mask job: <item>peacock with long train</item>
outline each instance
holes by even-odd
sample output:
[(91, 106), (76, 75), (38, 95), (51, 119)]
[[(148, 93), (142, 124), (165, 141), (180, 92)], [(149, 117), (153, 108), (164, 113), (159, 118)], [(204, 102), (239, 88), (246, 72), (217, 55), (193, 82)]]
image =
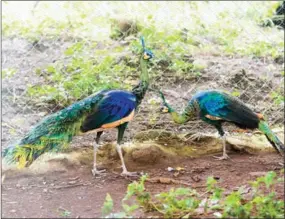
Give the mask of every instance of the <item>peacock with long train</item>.
[(262, 114), (253, 112), (250, 108), (245, 105), (242, 101), (237, 98), (230, 95), (222, 91), (214, 90), (206, 90), (197, 93), (191, 98), (183, 112), (181, 113), (176, 112), (166, 101), (164, 95), (161, 91), (159, 92), (163, 102), (164, 107), (163, 112), (167, 112), (171, 114), (172, 119), (175, 123), (182, 124), (188, 122), (188, 121), (198, 117), (205, 122), (215, 127), (223, 140), (223, 155), (220, 157), (215, 157), (221, 160), (229, 158), (226, 152), (226, 137), (222, 125), (225, 122), (229, 122), (234, 124), (242, 129), (258, 129), (265, 135), (268, 140), (276, 150), (278, 152), (284, 155), (284, 145), (272, 131), (269, 127)]
[(149, 60), (153, 57), (153, 53), (145, 47), (144, 39), (141, 37), (142, 49), (142, 53), (140, 59), (140, 65), (141, 71), (139, 84), (134, 87), (131, 92), (123, 90), (102, 90), (57, 112), (46, 117), (33, 128), (25, 137), (15, 144), (5, 149), (3, 155), (6, 160), (10, 162), (17, 162), (19, 167), (23, 167), (28, 166), (42, 154), (48, 151), (59, 151), (71, 141), (73, 136), (83, 133), (92, 132), (96, 133), (96, 137), (94, 140), (94, 162), (92, 172), (93, 175), (100, 174), (106, 170), (98, 170), (96, 164), (96, 154), (101, 134), (107, 129), (116, 128), (118, 129), (117, 143), (116, 147), (122, 163), (122, 175), (134, 175), (137, 173), (128, 172), (123, 157), (121, 147), (122, 140), (129, 121), (131, 121), (147, 90), (149, 85), (149, 77), (147, 67)]

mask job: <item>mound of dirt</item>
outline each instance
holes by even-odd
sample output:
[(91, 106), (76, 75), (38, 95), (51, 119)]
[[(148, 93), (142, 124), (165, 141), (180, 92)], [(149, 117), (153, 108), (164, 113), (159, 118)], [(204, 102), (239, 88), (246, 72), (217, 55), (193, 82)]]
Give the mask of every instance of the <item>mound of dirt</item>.
[[(165, 164), (170, 160), (177, 160), (188, 157), (192, 158), (213, 155), (221, 153), (222, 149), (222, 140), (215, 135), (200, 134), (197, 138), (192, 138), (194, 133), (181, 134), (177, 135), (172, 132), (160, 130), (149, 130), (138, 133), (135, 137), (135, 142), (123, 145), (123, 154), (125, 158), (126, 165), (132, 169), (142, 168), (148, 166)], [(66, 171), (69, 169), (73, 169), (79, 166), (86, 165), (91, 169), (93, 162), (93, 147), (86, 147), (82, 148), (73, 148), (69, 153), (45, 153), (23, 172), (42, 173), (60, 171)], [(226, 138), (228, 152), (232, 150), (245, 152), (251, 154), (255, 154), (267, 152), (274, 152), (275, 150), (267, 140), (265, 136), (260, 133), (233, 133)], [(115, 144), (108, 143), (100, 147), (97, 154), (98, 163), (105, 168), (110, 169), (116, 169), (120, 168), (120, 160), (116, 150)], [(10, 166), (4, 163), (2, 166), (4, 173), (9, 172), (13, 174), (18, 171), (15, 166)], [(284, 139), (283, 129), (279, 129), (276, 133), (281, 140)], [(147, 142), (145, 138), (147, 136)]]

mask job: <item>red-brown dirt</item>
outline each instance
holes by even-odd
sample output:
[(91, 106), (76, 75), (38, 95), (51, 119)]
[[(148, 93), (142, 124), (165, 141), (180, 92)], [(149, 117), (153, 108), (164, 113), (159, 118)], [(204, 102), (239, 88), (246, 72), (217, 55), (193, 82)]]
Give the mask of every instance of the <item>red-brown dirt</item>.
[[(28, 174), (15, 175), (6, 177), (2, 186), (2, 217), (19, 218), (58, 218), (62, 217), (83, 218), (96, 218), (101, 217), (101, 209), (107, 193), (111, 195), (114, 201), (114, 205), (115, 211), (120, 211), (121, 200), (124, 196), (126, 192), (128, 184), (134, 179), (121, 177), (119, 174), (121, 169), (117, 168), (113, 169), (107, 169), (106, 175), (95, 178), (91, 175), (90, 166), (83, 165), (79, 167), (74, 166), (67, 171), (55, 172), (37, 175)], [(188, 183), (201, 193), (206, 189), (198, 187), (205, 185), (208, 176), (213, 176), (217, 178), (220, 186), (230, 191), (244, 185), (271, 170), (277, 171), (282, 168), (278, 163), (282, 161), (279, 155), (275, 153), (270, 153), (258, 155), (251, 155), (243, 153), (232, 152), (230, 155), (231, 159), (224, 161), (217, 161), (213, 157), (209, 156), (198, 158), (182, 158), (174, 163), (170, 160), (166, 163), (162, 164), (148, 165), (141, 167), (131, 166), (127, 164), (130, 171), (142, 171), (149, 174), (150, 178), (157, 177), (165, 177)], [(186, 185), (172, 184), (166, 184), (150, 182), (146, 182), (146, 188), (154, 194), (162, 191), (166, 191), (173, 187), (182, 187)], [(183, 167), (187, 171), (175, 177), (172, 172), (167, 171), (167, 166), (174, 167)], [(278, 197), (282, 198), (284, 194), (284, 185), (278, 184), (276, 188)], [(65, 211), (71, 212), (64, 216)], [(139, 216), (144, 217), (143, 213)]]

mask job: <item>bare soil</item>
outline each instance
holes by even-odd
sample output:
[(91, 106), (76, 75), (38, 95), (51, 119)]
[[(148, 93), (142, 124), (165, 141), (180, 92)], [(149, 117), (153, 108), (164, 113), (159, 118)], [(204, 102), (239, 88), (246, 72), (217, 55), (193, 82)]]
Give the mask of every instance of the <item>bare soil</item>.
[[(120, 203), (126, 192), (128, 184), (137, 178), (125, 178), (120, 175), (119, 160), (116, 160), (117, 167), (112, 169), (104, 166), (107, 170), (107, 174), (94, 178), (91, 173), (91, 164), (79, 166), (69, 166), (68, 171), (60, 171), (41, 174), (11, 175), (5, 179), (2, 185), (2, 217), (17, 218), (57, 218), (64, 217), (64, 212), (67, 211), (71, 214), (65, 217), (97, 218), (101, 216), (101, 209), (107, 193), (111, 195), (114, 201), (115, 207), (115, 211), (121, 211)], [(171, 183), (167, 184), (150, 182), (146, 182), (146, 186), (147, 190), (154, 194), (168, 190), (173, 187), (185, 187), (184, 183), (188, 183), (199, 192), (204, 192), (206, 180), (208, 176), (214, 176), (218, 181), (220, 186), (224, 187), (227, 191), (232, 191), (243, 185), (247, 185), (248, 181), (253, 180), (271, 170), (277, 171), (282, 167), (277, 163), (283, 160), (275, 153), (271, 153), (260, 155), (252, 155), (232, 152), (230, 155), (231, 159), (224, 161), (217, 161), (213, 157), (209, 156), (198, 158), (186, 158), (161, 164), (161, 163), (136, 167), (135, 163), (127, 163), (130, 171), (134, 171), (148, 173), (150, 178), (159, 177), (174, 179), (182, 183), (175, 184)], [(186, 171), (176, 176), (171, 172), (167, 171), (167, 166), (174, 167), (183, 167)], [(276, 187), (278, 198), (282, 198), (284, 193), (284, 185), (280, 184)], [(142, 217), (145, 215), (142, 211), (137, 217)], [(152, 215), (151, 212), (146, 215)]]

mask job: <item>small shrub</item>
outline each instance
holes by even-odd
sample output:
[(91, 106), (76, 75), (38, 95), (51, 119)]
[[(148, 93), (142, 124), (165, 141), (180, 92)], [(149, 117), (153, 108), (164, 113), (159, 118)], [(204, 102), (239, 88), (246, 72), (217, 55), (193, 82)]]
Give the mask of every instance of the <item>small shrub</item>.
[[(250, 190), (252, 191), (250, 198), (243, 195), (249, 192), (244, 192), (245, 186), (241, 187), (238, 191), (234, 191), (227, 195), (223, 194), (224, 189), (219, 187), (217, 181), (212, 177), (208, 177), (206, 185), (208, 197), (203, 199), (201, 195), (197, 193), (195, 189), (187, 188), (172, 188), (168, 191), (153, 195), (147, 191), (144, 184), (147, 178), (147, 175), (142, 176), (139, 182), (136, 181), (128, 185), (127, 193), (122, 202), (123, 212), (115, 213), (111, 213), (111, 199), (108, 194), (102, 210), (108, 213), (108, 217), (116, 215), (120, 215), (126, 217), (132, 217), (131, 214), (141, 207), (148, 212), (158, 212), (164, 218), (188, 218), (193, 216), (197, 216), (197, 210), (202, 207), (205, 215), (225, 218), (282, 218), (284, 213), (284, 200), (277, 199), (274, 190), (274, 186), (279, 182), (284, 182), (284, 178), (277, 178), (277, 174), (272, 171), (263, 176), (258, 178), (254, 181), (250, 182), (251, 186)], [(128, 205), (125, 203), (133, 197), (136, 199), (137, 204)], [(211, 215), (207, 213), (210, 209), (215, 212)], [(284, 169), (279, 172), (284, 175)]]

